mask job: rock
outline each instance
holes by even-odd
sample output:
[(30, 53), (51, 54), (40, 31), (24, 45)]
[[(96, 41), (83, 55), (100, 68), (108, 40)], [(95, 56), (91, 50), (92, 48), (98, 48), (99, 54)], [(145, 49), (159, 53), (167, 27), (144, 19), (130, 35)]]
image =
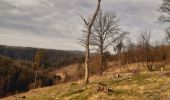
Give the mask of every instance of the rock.
[(26, 98), (26, 96), (22, 96), (17, 98), (20, 100), (22, 100)]
[(106, 93), (112, 90), (108, 88), (105, 84), (99, 83), (98, 83), (96, 87), (96, 91), (99, 92), (106, 92)]
[(118, 73), (113, 75), (115, 76), (113, 77), (118, 78), (122, 76)]
[(26, 98), (26, 96), (22, 96), (21, 98)]

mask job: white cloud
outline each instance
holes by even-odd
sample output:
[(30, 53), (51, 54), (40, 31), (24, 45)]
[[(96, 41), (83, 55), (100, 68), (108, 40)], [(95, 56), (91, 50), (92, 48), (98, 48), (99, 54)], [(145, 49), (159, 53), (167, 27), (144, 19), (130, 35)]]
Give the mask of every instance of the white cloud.
[[(40, 4), (41, 0), (5, 0), (8, 2), (13, 5), (18, 6), (16, 7), (23, 6), (38, 6)], [(42, 1), (43, 1), (44, 0), (42, 0)]]
[[(82, 33), (81, 34), (82, 26), (83, 22), (79, 16), (81, 14), (86, 17), (90, 16), (93, 12), (95, 8), (96, 4), (96, 0), (0, 0), (0, 44), (15, 45), (28, 46), (48, 48), (59, 49), (71, 49), (82, 50), (81, 46), (78, 43), (78, 38), (80, 38)], [(153, 39), (161, 39), (158, 37), (163, 37), (163, 29), (167, 26), (160, 24), (156, 23), (159, 14), (158, 10), (162, 0), (102, 0), (102, 8), (105, 11), (115, 11), (118, 16), (121, 20), (119, 25), (124, 29), (133, 34), (129, 35), (134, 39), (138, 38), (138, 33), (148, 27), (152, 29), (156, 34)]]

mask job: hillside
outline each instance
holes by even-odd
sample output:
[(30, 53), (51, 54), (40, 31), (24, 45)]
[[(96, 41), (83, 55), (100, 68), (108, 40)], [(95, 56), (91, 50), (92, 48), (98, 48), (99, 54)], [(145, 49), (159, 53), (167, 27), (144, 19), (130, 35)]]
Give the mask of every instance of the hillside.
[[(57, 50), (47, 49), (43, 49), (44, 51), (44, 55), (42, 63), (44, 67), (59, 67), (69, 65), (72, 63), (78, 62), (81, 61), (83, 54), (84, 53), (80, 51), (76, 51), (70, 50), (71, 51), (63, 50)], [(0, 55), (6, 56), (16, 60), (23, 60), (32, 62), (34, 61), (34, 57), (36, 52), (38, 49), (39, 48), (21, 47), (10, 46), (0, 45)]]
[[(2, 97), (12, 95), (18, 93), (25, 92), (33, 88), (33, 84), (36, 70), (33, 67), (34, 63), (35, 53), (39, 50), (38, 48), (34, 48), (18, 47), (6, 46), (0, 45), (0, 93), (0, 97)], [(53, 85), (59, 83), (58, 81), (60, 78), (60, 76), (56, 76), (55, 70), (61, 68), (62, 68), (73, 63), (77, 63), (81, 62), (83, 53), (80, 51), (69, 51), (59, 50), (43, 49), (43, 56), (41, 60), (40, 65), (38, 69), (37, 86), (35, 87), (43, 87)]]
[[(25, 92), (33, 88), (33, 84), (35, 76), (35, 71), (32, 67), (32, 64), (28, 62), (18, 60), (14, 60), (8, 57), (5, 57), (0, 55), (0, 98), (6, 96), (13, 95), (17, 93)], [(42, 87), (49, 86), (55, 84), (55, 81), (57, 81), (57, 77), (53, 77), (56, 75), (49, 72), (51, 71), (39, 69), (38, 72), (37, 83), (36, 87)]]
[[(116, 77), (112, 75), (107, 75), (106, 73), (103, 77), (93, 76), (91, 79), (90, 77), (91, 83), (87, 85), (82, 84), (82, 81), (73, 82), (54, 86), (50, 87), (42, 88), (34, 90), (30, 90), (29, 92), (1, 99), (4, 100), (14, 100), (18, 99), (31, 100), (169, 100), (170, 96), (170, 72), (166, 71), (162, 72), (142, 72), (139, 74), (135, 74), (135, 75), (131, 73), (121, 74), (121, 77)], [(96, 88), (99, 82), (106, 85), (110, 90), (109, 92), (97, 92)]]
[(0, 100), (170, 100), (170, 17), (170, 0), (0, 0)]

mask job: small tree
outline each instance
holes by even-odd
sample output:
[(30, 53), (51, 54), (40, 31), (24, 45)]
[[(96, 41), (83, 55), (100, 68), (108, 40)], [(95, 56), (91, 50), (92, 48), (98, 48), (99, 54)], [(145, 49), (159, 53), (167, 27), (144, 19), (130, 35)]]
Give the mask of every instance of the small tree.
[(116, 46), (115, 44), (114, 51), (116, 51), (118, 53), (119, 61), (119, 66), (123, 65), (122, 64), (122, 51), (125, 47), (125, 41), (124, 40), (126, 39), (126, 35), (130, 33), (127, 32), (124, 32), (120, 34), (120, 35), (115, 42)]
[(166, 34), (166, 40), (169, 44), (170, 42), (170, 27), (166, 29), (165, 28)]
[(141, 37), (139, 42), (141, 42), (143, 47), (145, 58), (145, 59), (147, 63), (147, 67), (149, 70), (149, 63), (148, 65), (149, 59), (149, 50), (151, 35), (151, 31), (146, 32), (148, 31), (146, 31), (140, 34), (142, 35), (139, 37)]
[(35, 70), (35, 74), (34, 85), (34, 89), (36, 87), (36, 83), (38, 74), (38, 68), (40, 65), (43, 55), (43, 50), (38, 50), (35, 55), (35, 60), (34, 58), (35, 62), (34, 60), (34, 66), (33, 66)]
[(90, 44), (89, 41), (90, 43), (91, 29), (92, 27), (98, 13), (98, 12), (100, 9), (101, 0), (98, 0), (98, 4), (96, 9), (92, 17), (93, 18), (90, 18), (89, 22), (85, 21), (87, 20), (81, 16), (81, 17), (83, 20), (86, 26), (87, 33), (86, 37), (86, 41), (85, 46), (86, 46), (85, 61), (85, 79), (84, 83), (86, 84), (89, 83), (89, 53), (90, 55), (89, 44)]
[(126, 61), (123, 61), (127, 64), (137, 62), (137, 57), (135, 56), (137, 56), (135, 51), (137, 50), (135, 50), (136, 48), (135, 42), (134, 44), (130, 38), (127, 38), (126, 45), (125, 46), (126, 52), (124, 54), (125, 58), (123, 59)]

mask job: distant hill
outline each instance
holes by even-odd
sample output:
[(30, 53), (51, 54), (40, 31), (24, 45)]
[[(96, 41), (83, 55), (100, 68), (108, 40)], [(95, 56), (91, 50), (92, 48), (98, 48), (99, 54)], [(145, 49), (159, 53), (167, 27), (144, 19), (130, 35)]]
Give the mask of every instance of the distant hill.
[[(59, 67), (68, 65), (74, 63), (81, 62), (81, 61), (83, 58), (83, 52), (81, 51), (71, 50), (73, 51), (69, 50), (71, 51), (65, 50), (57, 50), (47, 49), (43, 49), (44, 51), (44, 57), (42, 61), (42, 65), (45, 67)], [(35, 53), (38, 49), (38, 48), (22, 47), (8, 46), (4, 45), (0, 45), (0, 55), (6, 56), (12, 58), (10, 59), (21, 60), (33, 62), (34, 60)]]

